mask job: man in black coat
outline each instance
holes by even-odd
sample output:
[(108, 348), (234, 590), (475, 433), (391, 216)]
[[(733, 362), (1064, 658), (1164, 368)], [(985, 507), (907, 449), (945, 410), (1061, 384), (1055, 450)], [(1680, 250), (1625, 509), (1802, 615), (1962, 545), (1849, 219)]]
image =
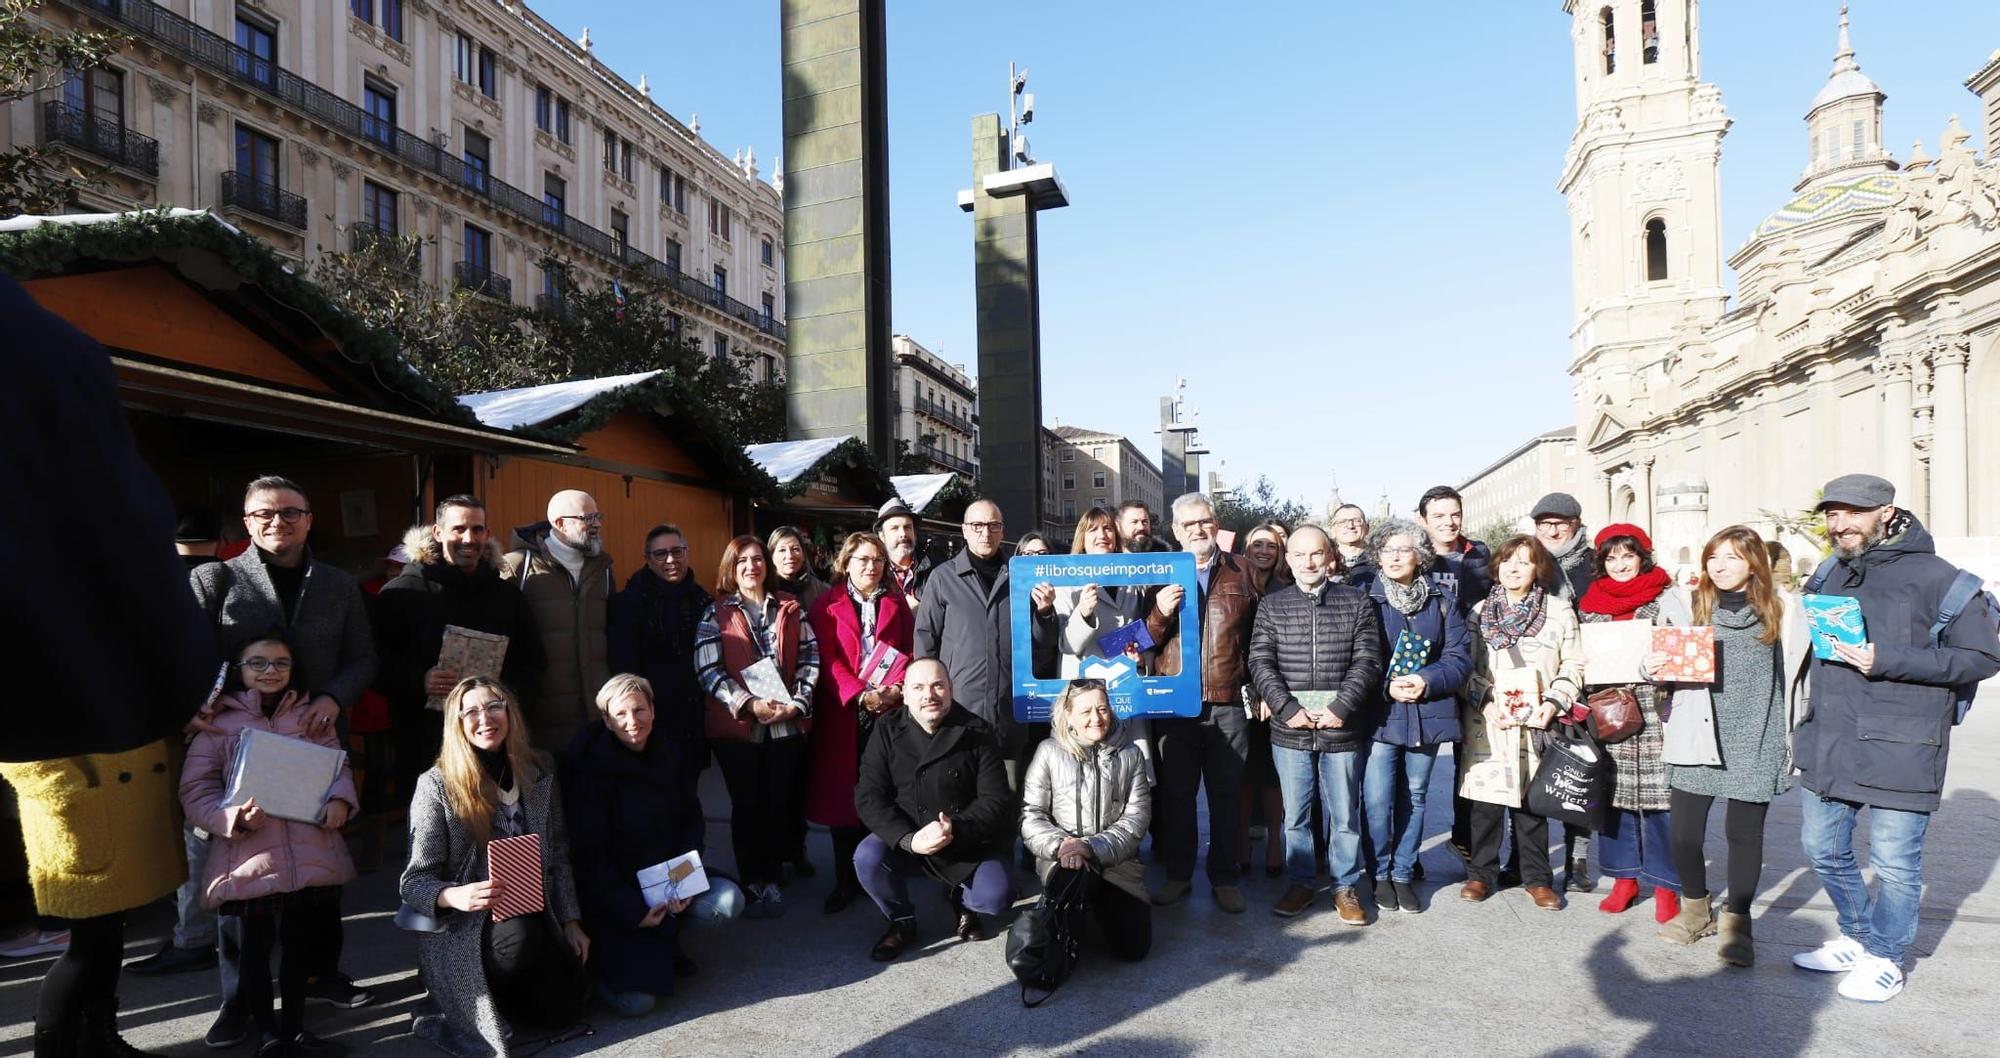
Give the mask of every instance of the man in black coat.
[(417, 778), (437, 760), (442, 738), (442, 714), (426, 707), (430, 697), (446, 695), (462, 676), (438, 666), (446, 625), (509, 637), (500, 679), (519, 696), (533, 697), (540, 689), (544, 666), (543, 644), (527, 600), (517, 586), (500, 578), (500, 552), (488, 526), (484, 504), (474, 496), (456, 495), (440, 501), (433, 526), (415, 528), (404, 542), (412, 557), (401, 572), (384, 586), (373, 604), (380, 665), (376, 688), (389, 703), (395, 743), (397, 795), (407, 801)]
[(1002, 750), (989, 724), (953, 701), (951, 680), (941, 661), (925, 657), (909, 664), (903, 685), (905, 709), (887, 713), (877, 721), (862, 758), (855, 796), (859, 817), (870, 832), (854, 854), (860, 883), (891, 923), (870, 954), (879, 962), (896, 958), (915, 938), (914, 908), (906, 885), (911, 877), (931, 877), (949, 884), (958, 914), (957, 935), (967, 941), (985, 939), (978, 914), (998, 914), (1011, 902), (1012, 886), (1004, 856), (1016, 830), (1016, 805), (1005, 776)]
[(705, 695), (700, 685), (693, 660), (697, 626), (712, 597), (693, 580), (685, 536), (679, 528), (670, 524), (652, 528), (645, 542), (646, 567), (635, 572), (610, 602), (608, 620), (608, 659), (613, 672), (643, 676), (651, 686), (658, 715), (658, 732), (680, 751), (684, 766), (697, 774), (707, 765), (708, 749), (704, 735)]

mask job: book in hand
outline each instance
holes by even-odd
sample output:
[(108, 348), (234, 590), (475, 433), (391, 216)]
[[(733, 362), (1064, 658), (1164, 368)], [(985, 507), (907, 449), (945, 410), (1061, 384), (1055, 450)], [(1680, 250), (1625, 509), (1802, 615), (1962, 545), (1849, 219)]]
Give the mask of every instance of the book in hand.
[(500, 884), (500, 895), (490, 906), (492, 921), (500, 921), (541, 911), (544, 907), (543, 881), (540, 836), (533, 833), (490, 840), (487, 846), (490, 880)]
[(1136, 656), (1156, 645), (1143, 620), (1130, 621), (1116, 629), (1098, 636), (1097, 641), (1100, 653), (1105, 657)]
[(1652, 629), (1651, 644), (1653, 652), (1666, 655), (1666, 660), (1654, 676), (1659, 682), (1680, 683), (1714, 683), (1716, 679), (1716, 661), (1713, 628), (1709, 626), (1662, 626)]
[(328, 796), (346, 762), (347, 754), (341, 750), (255, 728), (246, 728), (238, 738), (227, 772), (223, 804), (225, 808), (243, 805), (253, 799), (264, 812), (275, 818), (315, 825), (320, 824)]
[(756, 699), (790, 704), (794, 700), (792, 689), (786, 685), (773, 660), (769, 657), (763, 657), (740, 672), (739, 677), (746, 690)]
[(1427, 664), (1432, 641), (1406, 628), (1400, 632), (1394, 647), (1386, 675), (1391, 679), (1413, 674), (1419, 671)]
[(864, 685), (875, 688), (886, 687), (901, 683), (904, 671), (908, 664), (907, 655), (885, 641), (878, 640), (875, 646), (862, 660), (857, 673)]
[(1318, 713), (1328, 711), (1339, 696), (1340, 691), (1326, 690), (1305, 690), (1292, 692), (1294, 698), (1302, 709), (1310, 713)]
[(692, 851), (638, 871), (637, 877), (647, 908), (654, 908), (673, 900), (686, 900), (710, 890), (710, 883), (698, 852)]
[[(507, 636), (488, 633), (455, 625), (445, 625), (437, 668), (457, 673), (460, 679), (475, 677), (498, 679), (501, 675), (509, 640)], [(445, 695), (431, 695), (425, 705), (432, 710), (442, 710)]]
[(1802, 607), (1808, 620), (1815, 656), (1822, 660), (1839, 660), (1833, 648), (1836, 642), (1858, 647), (1867, 644), (1865, 624), (1858, 599), (1851, 597), (1807, 593), (1800, 597)]
[(1642, 660), (1653, 648), (1653, 625), (1645, 620), (1586, 622), (1580, 629), (1584, 661), (1584, 683), (1589, 686), (1605, 686), (1647, 682)]

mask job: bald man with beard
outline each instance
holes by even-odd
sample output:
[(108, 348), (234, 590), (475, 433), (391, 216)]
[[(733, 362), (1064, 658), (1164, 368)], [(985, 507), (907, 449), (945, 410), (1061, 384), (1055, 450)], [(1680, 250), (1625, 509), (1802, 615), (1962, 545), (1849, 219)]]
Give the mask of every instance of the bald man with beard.
[(605, 554), (601, 534), (602, 516), (593, 497), (579, 490), (563, 490), (550, 498), (546, 521), (515, 529), (512, 545), (503, 560), (502, 577), (517, 584), (528, 601), (541, 637), (546, 666), (538, 695), (523, 694), (522, 706), (535, 747), (553, 754), (563, 752), (580, 729), (598, 722), (593, 695), (611, 676), (608, 655), (608, 609), (615, 587), (611, 558)]

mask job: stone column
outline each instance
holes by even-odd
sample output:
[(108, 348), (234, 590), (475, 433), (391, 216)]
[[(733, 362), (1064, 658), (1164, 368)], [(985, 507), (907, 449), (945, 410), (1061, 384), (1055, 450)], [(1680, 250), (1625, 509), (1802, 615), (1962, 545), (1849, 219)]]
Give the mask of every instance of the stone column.
[(1878, 377), (1882, 395), (1881, 450), (1883, 454), (1882, 472), (1900, 491), (1913, 492), (1915, 484), (1913, 425), (1913, 375), (1907, 340), (1904, 336), (1908, 324), (1898, 319), (1884, 328), (1881, 350), (1872, 368)]
[(1969, 354), (1969, 339), (1962, 335), (1943, 338), (1932, 347), (1934, 428), (1932, 441), (1930, 529), (1934, 535), (1946, 537), (1967, 535), (1968, 480), (1965, 377)]
[(1649, 535), (1653, 533), (1653, 518), (1654, 500), (1652, 480), (1652, 469), (1655, 461), (1654, 457), (1648, 456), (1634, 462), (1634, 486), (1638, 501), (1638, 507), (1636, 515), (1637, 523), (1648, 531)]
[(1599, 511), (1602, 517), (1595, 523), (1599, 528), (1612, 522), (1614, 515), (1613, 475), (1610, 471), (1600, 470), (1598, 476), (1601, 503)]

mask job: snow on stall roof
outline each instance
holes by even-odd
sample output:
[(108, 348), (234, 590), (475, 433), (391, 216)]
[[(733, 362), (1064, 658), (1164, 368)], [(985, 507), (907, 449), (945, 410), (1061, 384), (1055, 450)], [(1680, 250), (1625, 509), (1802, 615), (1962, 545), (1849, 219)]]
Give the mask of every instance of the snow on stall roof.
[(641, 383), (661, 373), (658, 369), (652, 371), (472, 394), (459, 397), (459, 403), (471, 410), (481, 423), (497, 429), (509, 429), (542, 424), (578, 408), (598, 396)]
[(206, 217), (234, 233), (241, 234), (240, 230), (205, 210), (178, 208), (108, 213), (44, 215), (21, 215), (0, 220), (0, 232), (14, 232), (28, 230), (45, 223), (52, 224), (77, 225), (107, 223), (143, 215), (162, 216), (172, 219)]
[(808, 472), (821, 460), (852, 437), (848, 435), (821, 438), (775, 442), (745, 446), (745, 455), (769, 474), (781, 485), (789, 484)]
[(911, 510), (921, 513), (925, 511), (956, 475), (950, 472), (944, 473), (892, 476), (890, 480), (898, 495)]

